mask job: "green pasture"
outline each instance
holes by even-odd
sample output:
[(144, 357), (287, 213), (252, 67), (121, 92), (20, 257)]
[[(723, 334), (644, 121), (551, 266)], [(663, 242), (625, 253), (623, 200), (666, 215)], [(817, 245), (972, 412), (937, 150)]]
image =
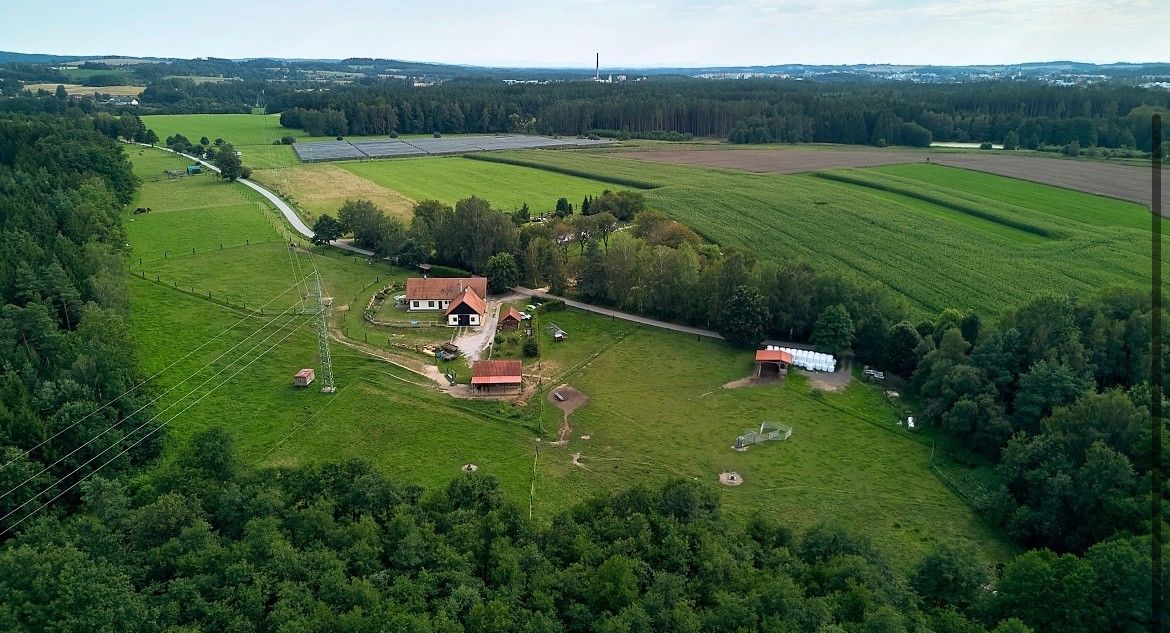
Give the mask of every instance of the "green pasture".
[(341, 163), (342, 169), (416, 200), (432, 198), (452, 204), (463, 198), (475, 195), (486, 199), (496, 208), (511, 212), (527, 202), (533, 214), (554, 210), (557, 198), (565, 197), (577, 208), (586, 195), (599, 195), (603, 190), (617, 187), (585, 178), (517, 166), (470, 160), (457, 156), (447, 157), (432, 157)]
[[(652, 486), (669, 477), (694, 478), (721, 494), (727, 512), (738, 519), (760, 510), (796, 527), (831, 519), (865, 531), (902, 566), (909, 566), (936, 541), (975, 541), (989, 559), (1002, 559), (1010, 550), (927, 470), (930, 447), (895, 424), (896, 414), (875, 389), (857, 384), (842, 393), (816, 394), (801, 377), (780, 385), (730, 390), (721, 386), (751, 372), (750, 353), (717, 343), (573, 310), (541, 314), (533, 328), (540, 341), (540, 357), (525, 360), (525, 373), (539, 381), (543, 391), (521, 407), (506, 401), (451, 398), (422, 376), (354, 349), (351, 345), (381, 347), (351, 324), (373, 292), (409, 273), (357, 257), (312, 255), (333, 303), (337, 339), (332, 346), (338, 393), (330, 395), (290, 386), (293, 372), (318, 365), (313, 323), (302, 310), (295, 266), (309, 267), (309, 254), (291, 252), (282, 240), (145, 261), (130, 272), (131, 324), (146, 375), (158, 374), (152, 387), (160, 397), (156, 410), (168, 426), (170, 448), (213, 424), (227, 427), (250, 463), (272, 465), (355, 458), (367, 459), (394, 477), (432, 487), (444, 484), (467, 462), (499, 478), (506, 492), (542, 522), (583, 497), (642, 483)], [(730, 449), (736, 434), (768, 418), (795, 426), (793, 440), (738, 453)], [(552, 446), (563, 416), (541, 396), (563, 382), (583, 390), (592, 400), (571, 417), (567, 445)], [(191, 185), (165, 190), (178, 211), (160, 214), (191, 219), (205, 193), (193, 177)], [(222, 235), (246, 235), (247, 214), (226, 212), (220, 232), (193, 229), (188, 239), (207, 245)], [(717, 473), (728, 468), (742, 473), (747, 481), (737, 489), (718, 486)], [(545, 327), (551, 320), (570, 333), (567, 342), (553, 343)], [(144, 230), (130, 238), (136, 251), (158, 236)], [(131, 157), (146, 171), (157, 158), (148, 152)], [(144, 201), (163, 194), (145, 187)]]
[(187, 115), (149, 115), (141, 117), (147, 127), (154, 130), (162, 142), (169, 136), (179, 133), (185, 135), (192, 143), (198, 143), (202, 136), (207, 136), (212, 141), (219, 137), (230, 143), (241, 153), (244, 164), (256, 169), (265, 169), (290, 166), (300, 163), (291, 147), (272, 144), (283, 136), (292, 135), (299, 141), (305, 138), (302, 132), (281, 127), (279, 123), (279, 115), (247, 114), (191, 114)]

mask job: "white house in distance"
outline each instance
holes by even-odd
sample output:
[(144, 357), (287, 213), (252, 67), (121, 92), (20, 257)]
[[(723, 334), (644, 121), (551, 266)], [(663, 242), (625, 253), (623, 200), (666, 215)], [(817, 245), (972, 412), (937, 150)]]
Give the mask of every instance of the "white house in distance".
[(471, 277), (469, 278), (408, 278), (406, 285), (406, 304), (408, 311), (414, 312), (425, 311), (443, 311), (448, 326), (481, 326), (486, 311), (487, 279), (483, 277)]

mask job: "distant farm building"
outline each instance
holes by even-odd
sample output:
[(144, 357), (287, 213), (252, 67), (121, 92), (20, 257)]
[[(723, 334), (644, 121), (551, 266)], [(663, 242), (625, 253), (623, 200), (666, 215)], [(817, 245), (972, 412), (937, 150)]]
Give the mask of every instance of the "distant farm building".
[(470, 278), (411, 278), (407, 280), (405, 301), (408, 311), (444, 311), (447, 326), (481, 326), (486, 311), (487, 279), (483, 277)]
[(472, 376), (471, 385), (480, 391), (520, 389), (522, 382), (522, 365), (520, 360), (496, 360), (492, 361), (475, 361), (472, 366)]
[(315, 371), (311, 368), (303, 368), (294, 375), (293, 381), (294, 387), (306, 387), (315, 380)]
[(790, 352), (770, 348), (757, 350), (755, 357), (755, 376), (759, 378), (776, 377), (781, 378), (786, 376), (788, 368), (793, 364), (794, 358)]
[(522, 316), (520, 312), (513, 307), (510, 307), (500, 318), (498, 324), (499, 329), (504, 330), (517, 330), (521, 324)]

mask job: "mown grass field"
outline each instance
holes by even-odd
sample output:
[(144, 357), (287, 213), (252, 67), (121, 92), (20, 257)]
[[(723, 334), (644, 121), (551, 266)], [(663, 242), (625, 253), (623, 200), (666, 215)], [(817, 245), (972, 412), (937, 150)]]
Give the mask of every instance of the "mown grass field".
[(203, 135), (213, 141), (217, 138), (222, 138), (241, 152), (244, 164), (256, 169), (268, 169), (295, 165), (299, 162), (290, 146), (272, 144), (283, 136), (295, 136), (299, 142), (305, 136), (297, 131), (280, 127), (278, 115), (248, 114), (193, 114), (189, 115), (149, 115), (142, 117), (144, 124), (158, 134), (160, 142), (177, 133), (182, 134), (196, 144)]
[(615, 186), (589, 179), (510, 165), (470, 160), (457, 156), (340, 163), (340, 167), (350, 173), (415, 200), (431, 198), (452, 204), (463, 198), (475, 195), (486, 199), (496, 208), (511, 212), (527, 202), (533, 214), (554, 210), (558, 198), (565, 197), (577, 208), (586, 195), (596, 195)]
[(37, 83), (25, 84), (25, 90), (35, 93), (42, 89), (53, 93), (59, 85), (64, 85), (67, 95), (76, 96), (102, 94), (114, 96), (137, 96), (144, 90), (144, 86), (122, 85), (117, 85), (94, 87), (77, 84)]
[[(535, 328), (541, 344), (541, 358), (527, 361), (525, 372), (547, 388), (567, 381), (593, 398), (572, 417), (568, 445), (550, 446), (562, 419), (559, 411), (536, 396), (524, 407), (494, 400), (460, 400), (443, 394), (422, 376), (354, 350), (350, 344), (384, 345), (354, 323), (372, 292), (408, 273), (355, 257), (314, 257), (334, 306), (336, 337), (348, 332), (349, 343), (332, 345), (338, 392), (331, 396), (291, 387), (292, 372), (317, 365), (316, 342), (308, 315), (300, 313), (295, 265), (308, 266), (307, 254), (292, 260), (277, 227), (268, 224), (271, 240), (208, 253), (145, 260), (128, 279), (132, 299), (131, 324), (147, 375), (162, 371), (155, 388), (162, 396), (157, 409), (168, 423), (172, 448), (197, 431), (217, 424), (229, 428), (247, 461), (261, 465), (293, 464), (349, 458), (367, 459), (395, 477), (433, 487), (446, 483), (467, 462), (499, 478), (508, 495), (542, 521), (586, 496), (640, 483), (654, 485), (668, 477), (694, 478), (721, 495), (728, 513), (738, 519), (760, 510), (796, 527), (833, 520), (866, 532), (902, 566), (910, 565), (935, 542), (967, 540), (977, 543), (989, 559), (1004, 558), (1010, 550), (928, 472), (929, 447), (896, 426), (895, 413), (873, 388), (858, 385), (843, 393), (818, 396), (798, 377), (781, 386), (728, 390), (721, 386), (750, 372), (750, 354), (724, 345), (573, 310), (542, 315)], [(195, 244), (214, 244), (262, 231), (266, 209), (255, 205), (184, 233)], [(736, 454), (730, 447), (735, 435), (767, 418), (796, 426), (793, 440)], [(193, 183), (165, 190), (178, 210), (168, 213), (175, 221), (195, 217), (209, 193)], [(158, 169), (160, 152), (131, 153), (142, 174)], [(716, 484), (719, 471), (737, 469), (747, 482), (734, 490)], [(552, 320), (571, 333), (566, 343), (553, 343), (543, 327)], [(159, 236), (138, 227), (130, 237), (136, 251)], [(154, 196), (170, 181), (145, 184), (143, 200)], [(178, 226), (157, 229), (179, 239)], [(246, 303), (250, 312), (215, 302)], [(150, 281), (155, 273), (172, 285)], [(216, 198), (230, 209), (230, 198)]]

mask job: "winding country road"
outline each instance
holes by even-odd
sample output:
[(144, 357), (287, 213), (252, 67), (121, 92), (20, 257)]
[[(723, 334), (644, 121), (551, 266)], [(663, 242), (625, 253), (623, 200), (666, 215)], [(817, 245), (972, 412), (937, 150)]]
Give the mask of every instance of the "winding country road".
[[(278, 209), (296, 232), (310, 240), (314, 237), (314, 233), (303, 221), (292, 207), (275, 193), (253, 181), (241, 178), (238, 182), (256, 191)], [(202, 159), (167, 148), (140, 143), (133, 144), (173, 153), (198, 163), (218, 174), (221, 170), (213, 164)], [(328, 243), (332, 246), (369, 257), (374, 257), (374, 252), (359, 248), (339, 240), (335, 240)]]

